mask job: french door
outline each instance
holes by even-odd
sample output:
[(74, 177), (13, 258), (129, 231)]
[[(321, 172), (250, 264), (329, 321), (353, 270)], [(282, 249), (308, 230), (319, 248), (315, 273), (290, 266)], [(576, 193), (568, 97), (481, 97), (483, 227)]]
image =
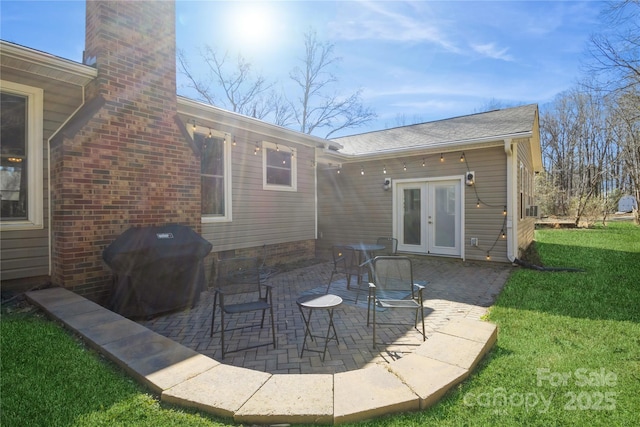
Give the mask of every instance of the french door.
[(398, 251), (420, 253), (441, 255), (460, 256), (461, 252), (462, 211), (461, 206), (461, 180), (447, 180), (404, 182), (397, 183), (395, 190), (395, 231), (398, 238)]

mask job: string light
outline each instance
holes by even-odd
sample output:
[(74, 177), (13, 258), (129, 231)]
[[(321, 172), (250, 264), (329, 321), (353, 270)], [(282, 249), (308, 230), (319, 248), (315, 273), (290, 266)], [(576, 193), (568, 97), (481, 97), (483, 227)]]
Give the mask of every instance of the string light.
[(403, 163), (403, 170), (406, 171), (407, 169), (406, 163), (407, 162)]
[(486, 260), (491, 260), (490, 252), (487, 252), (486, 255)]
[(426, 166), (426, 162), (424, 158), (422, 160), (422, 167), (425, 167)]
[(504, 205), (503, 214), (504, 215), (506, 216), (507, 214), (507, 207), (505, 206)]
[(506, 238), (506, 234), (503, 228), (501, 231), (501, 238), (504, 239)]
[(365, 174), (364, 169), (362, 166), (361, 169), (360, 174), (363, 175)]
[[(212, 137), (212, 132), (210, 127), (209, 129), (208, 138), (211, 139)], [(226, 145), (226, 138), (224, 138), (224, 142)]]
[(476, 206), (478, 208), (480, 208), (480, 201), (478, 198)]
[(464, 152), (463, 152), (460, 157), (460, 162), (464, 162), (465, 160)]
[(235, 136), (233, 136), (233, 140), (232, 145), (235, 146), (236, 146), (236, 140)]
[(387, 172), (386, 165), (383, 165), (383, 174), (386, 174)]
[(197, 128), (196, 122), (194, 118), (193, 123), (193, 131), (195, 132)]
[(444, 158), (442, 153), (441, 152), (440, 158), (440, 162), (444, 162)]

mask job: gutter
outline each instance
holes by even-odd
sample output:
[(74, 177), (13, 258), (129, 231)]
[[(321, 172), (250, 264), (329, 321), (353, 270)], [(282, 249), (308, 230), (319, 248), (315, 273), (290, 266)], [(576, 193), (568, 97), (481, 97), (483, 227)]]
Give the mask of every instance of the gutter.
[[(285, 139), (294, 143), (306, 145), (316, 148), (325, 149), (331, 147), (335, 149), (343, 149), (341, 144), (330, 140), (307, 134), (266, 122), (262, 120), (226, 110), (181, 96), (177, 96), (178, 110), (178, 114), (185, 115), (203, 122), (216, 122), (230, 126), (242, 130), (255, 133), (261, 133), (266, 136)], [(185, 108), (195, 109), (199, 114), (195, 114), (189, 111), (185, 111)], [(207, 111), (211, 114), (207, 116)]]
[[(512, 138), (504, 138), (504, 149), (506, 156), (507, 197), (507, 214), (506, 223), (507, 245), (507, 257), (510, 262), (516, 261), (515, 250), (517, 246), (517, 221), (516, 217), (517, 199), (517, 157), (514, 153), (514, 150), (517, 154), (517, 144), (513, 142)], [(511, 145), (515, 144), (515, 149)]]
[(407, 156), (417, 153), (423, 154), (428, 152), (443, 153), (454, 151), (458, 151), (463, 148), (475, 145), (482, 145), (484, 148), (492, 146), (502, 146), (506, 140), (511, 140), (519, 138), (529, 138), (534, 134), (530, 131), (516, 133), (478, 138), (459, 140), (445, 141), (427, 145), (421, 145), (408, 147), (392, 148), (369, 153), (355, 154), (347, 154), (325, 148), (322, 152), (323, 155), (330, 157), (338, 161), (348, 162), (351, 161), (363, 161), (397, 157), (398, 153)]

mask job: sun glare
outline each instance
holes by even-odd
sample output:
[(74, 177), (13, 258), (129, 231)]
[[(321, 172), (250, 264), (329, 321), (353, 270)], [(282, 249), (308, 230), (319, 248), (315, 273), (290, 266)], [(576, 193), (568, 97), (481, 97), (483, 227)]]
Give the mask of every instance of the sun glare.
[(239, 46), (246, 49), (262, 48), (267, 46), (273, 42), (274, 35), (273, 30), (274, 19), (268, 5), (252, 3), (244, 5), (235, 11), (231, 20), (233, 27), (232, 31)]

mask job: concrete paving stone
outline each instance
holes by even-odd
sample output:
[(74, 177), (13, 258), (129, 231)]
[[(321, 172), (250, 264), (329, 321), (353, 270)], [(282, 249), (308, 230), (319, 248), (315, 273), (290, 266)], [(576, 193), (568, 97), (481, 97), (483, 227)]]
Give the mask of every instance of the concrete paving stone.
[(483, 343), (490, 341), (496, 342), (495, 341), (497, 334), (497, 328), (494, 324), (487, 322), (473, 320), (465, 318), (455, 318), (443, 326), (439, 331), (441, 333), (456, 336)]
[(232, 418), (235, 414), (268, 380), (272, 375), (267, 373), (223, 364), (220, 364), (188, 380), (175, 385), (162, 393), (161, 399), (166, 402), (199, 409), (223, 417)]
[(310, 374), (308, 375), (273, 375), (235, 414), (234, 418), (236, 422), (259, 424), (294, 423), (317, 424), (331, 424), (333, 420), (333, 375)]
[(171, 340), (148, 330), (139, 334), (127, 336), (119, 340), (105, 344), (102, 348), (109, 358), (151, 389), (158, 393), (176, 383), (173, 379), (159, 373), (174, 364), (181, 363), (198, 355), (198, 353)]
[(85, 298), (74, 293), (66, 289), (59, 287), (50, 288), (36, 291), (27, 292), (25, 295), (31, 302), (39, 306), (48, 312), (49, 309), (60, 305), (64, 305), (85, 300)]
[(419, 397), (396, 375), (381, 366), (377, 365), (363, 369), (334, 374), (334, 423), (353, 422), (393, 413), (418, 410), (420, 406)]
[[(86, 319), (88, 315), (76, 316), (68, 321), (71, 324), (81, 324), (75, 328), (89, 343), (95, 347), (99, 347), (126, 337), (132, 335), (136, 335), (144, 332), (146, 328), (125, 318), (114, 318), (108, 315), (109, 311), (102, 311), (94, 314), (91, 318), (91, 322), (82, 324), (82, 320)], [(105, 320), (98, 323), (93, 323), (93, 321), (102, 318)]]
[[(78, 314), (64, 319), (66, 324), (75, 331), (83, 331), (97, 325), (123, 320), (129, 320), (124, 317), (118, 314), (98, 306), (100, 308), (96, 310)], [(140, 326), (136, 322), (128, 321), (134, 326)]]
[(81, 301), (73, 301), (67, 304), (52, 306), (54, 307), (49, 307), (48, 312), (50, 315), (61, 319), (67, 319), (73, 316), (85, 313), (89, 313), (104, 310), (103, 307), (91, 301), (85, 299)]
[(164, 367), (146, 375), (146, 383), (153, 384), (158, 393), (190, 379), (219, 365), (218, 361), (197, 353), (193, 356), (184, 358), (184, 355), (179, 355), (179, 352), (173, 352), (172, 355), (179, 360), (171, 363), (165, 363), (168, 357), (164, 357), (162, 365), (158, 363), (159, 358), (155, 357), (155, 362)]
[(427, 342), (419, 347), (414, 353), (457, 366), (470, 371), (479, 361), (484, 355), (485, 344), (478, 342), (442, 333), (436, 332)]
[(452, 387), (460, 382), (468, 375), (469, 371), (460, 367), (429, 358), (416, 354), (409, 354), (395, 361), (389, 365), (389, 369), (406, 383), (420, 398), (420, 409), (424, 409), (433, 405)]

